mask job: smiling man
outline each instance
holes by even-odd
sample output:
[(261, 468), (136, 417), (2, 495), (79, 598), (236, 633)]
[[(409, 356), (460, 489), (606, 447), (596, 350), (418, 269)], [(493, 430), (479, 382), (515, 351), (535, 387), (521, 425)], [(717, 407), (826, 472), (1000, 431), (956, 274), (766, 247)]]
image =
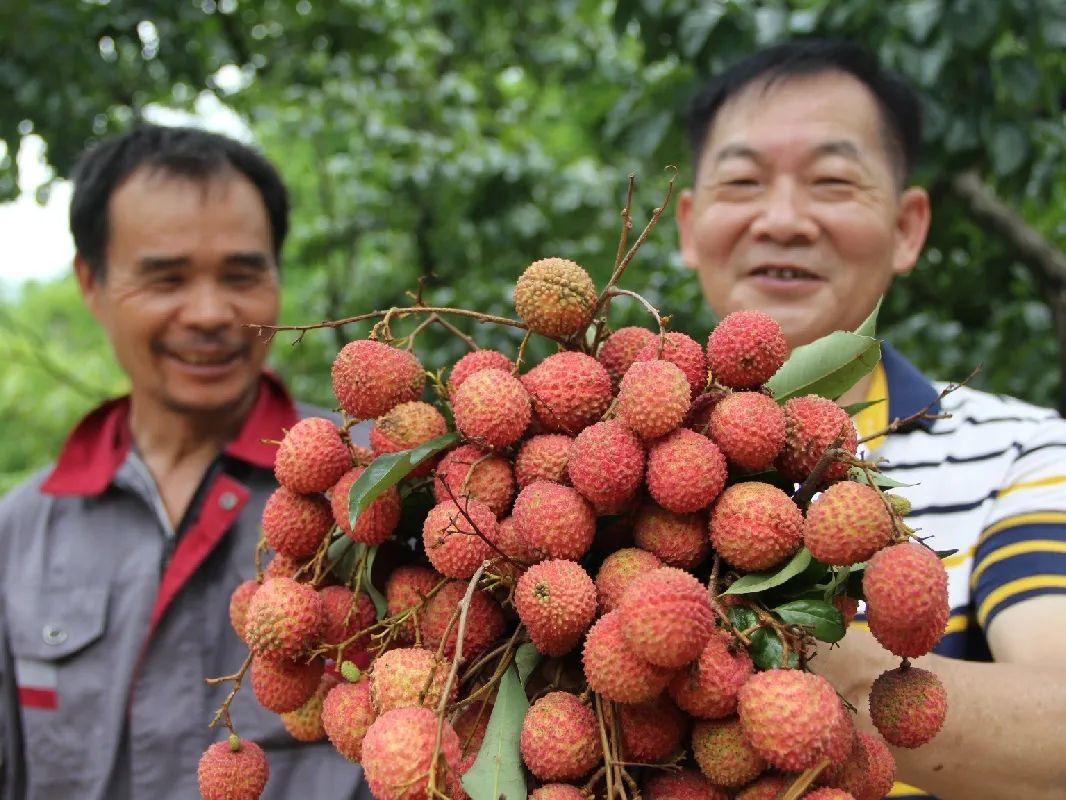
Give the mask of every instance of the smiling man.
[[(931, 791), (944, 800), (1045, 799), (1066, 797), (1066, 751), (1060, 733), (1066, 714), (1066, 502), (1066, 424), (1054, 411), (964, 388), (937, 402), (939, 389), (886, 343), (881, 364), (840, 401), (881, 400), (858, 415), (860, 434), (873, 433), (926, 407), (950, 414), (950, 419), (920, 420), (866, 444), (874, 457), (886, 459), (885, 472), (909, 485), (899, 490), (913, 505), (907, 521), (937, 548), (959, 551), (947, 561), (951, 618), (935, 653), (914, 662), (935, 671), (946, 685), (950, 706), (944, 729), (920, 750), (894, 750), (901, 780), (892, 797), (928, 797)], [(707, 301), (719, 316), (741, 309), (761, 309), (777, 319), (793, 348), (836, 330), (853, 330), (870, 314), (893, 280), (914, 268), (930, 225), (930, 197), (908, 181), (921, 144), (920, 106), (912, 90), (857, 46), (843, 42), (797, 41), (758, 52), (712, 80), (691, 106), (689, 129), (695, 161), (695, 185), (679, 199), (678, 218), (683, 260), (697, 273)], [(871, 731), (866, 698), (876, 675), (899, 664), (859, 622), (839, 648), (820, 652), (814, 664), (861, 710), (859, 724)]]
[[(272, 441), (313, 409), (292, 402), (279, 380), (263, 370), (269, 344), (247, 325), (275, 323), (279, 307), (279, 260), (288, 225), (288, 195), (275, 169), (252, 149), (223, 137), (191, 129), (144, 126), (88, 151), (76, 170), (71, 211), (76, 276), (89, 309), (104, 329), (130, 384), (130, 394), (97, 408), (75, 427), (54, 465), (5, 496), (0, 508), (0, 795), (11, 800), (58, 798), (186, 798), (198, 796), (196, 773), (200, 753), (226, 732), (206, 728), (230, 685), (206, 686), (204, 677), (236, 672), (248, 651), (227, 620), (228, 596), (241, 581), (251, 577), (262, 507), (274, 487)], [(344, 761), (328, 743), (300, 744), (287, 733), (278, 716), (262, 709), (245, 688), (231, 707), (238, 733), (263, 745), (272, 766), (265, 797), (354, 797), (362, 785), (360, 768)]]

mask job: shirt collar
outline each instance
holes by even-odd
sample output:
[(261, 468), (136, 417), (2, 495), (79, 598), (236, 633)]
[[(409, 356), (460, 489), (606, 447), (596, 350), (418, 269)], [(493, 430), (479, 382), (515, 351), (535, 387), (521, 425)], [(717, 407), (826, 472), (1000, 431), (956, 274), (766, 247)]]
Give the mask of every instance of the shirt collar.
[[(888, 413), (889, 421), (907, 418), (929, 407), (927, 413), (934, 415), (940, 413), (941, 409), (938, 390), (918, 369), (890, 344), (881, 342), (881, 356), (886, 378), (888, 391)], [(932, 428), (934, 420), (928, 419), (918, 419), (900, 428), (898, 432), (905, 432), (917, 429), (928, 430)]]
[[(130, 397), (126, 396), (104, 403), (81, 420), (68, 437), (52, 471), (42, 485), (42, 492), (58, 495), (98, 495), (107, 488), (126, 459), (132, 443), (129, 425)], [(265, 372), (261, 377), (255, 403), (236, 436), (224, 449), (225, 455), (264, 469), (272, 469), (277, 447), (263, 440), (280, 440), (286, 430), (300, 419), (295, 405), (279, 378), (273, 374)]]

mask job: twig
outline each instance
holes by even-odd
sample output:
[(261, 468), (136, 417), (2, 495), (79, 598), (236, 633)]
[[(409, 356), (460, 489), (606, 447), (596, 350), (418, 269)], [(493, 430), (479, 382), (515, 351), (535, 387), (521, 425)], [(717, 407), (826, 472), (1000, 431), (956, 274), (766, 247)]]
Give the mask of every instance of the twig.
[(801, 509), (805, 509), (813, 496), (818, 490), (822, 484), (824, 476), (832, 461), (840, 457), (844, 452), (840, 449), (846, 437), (846, 426), (842, 426), (841, 431), (832, 443), (822, 453), (814, 468), (794, 494), (792, 499)]
[(829, 765), (829, 759), (824, 759), (817, 764), (809, 768), (799, 775), (781, 798), (781, 800), (797, 800), (814, 781), (821, 772)]
[(604, 759), (606, 786), (606, 800), (614, 800), (614, 771), (611, 756), (611, 749), (608, 742), (601, 699), (598, 693), (593, 693), (594, 703), (597, 719), (599, 732)]
[(666, 332), (663, 320), (658, 310), (647, 300), (637, 293), (632, 291), (615, 287), (608, 291), (608, 297), (623, 296), (632, 297), (641, 303), (655, 319), (659, 329), (659, 355), (661, 355), (665, 342), (665, 338)]
[(613, 271), (617, 270), (625, 254), (629, 232), (632, 228), (632, 220), (631, 211), (632, 203), (635, 187), (635, 173), (630, 173), (627, 178), (628, 184), (625, 204), (621, 212), (622, 224)]
[(450, 322), (438, 315), (434, 315), (434, 321), (439, 325), (466, 343), (471, 350), (475, 350), (479, 349), (476, 341)]
[(214, 678), (206, 678), (205, 683), (212, 686), (219, 685), (227, 681), (232, 681), (234, 686), (217, 710), (208, 727), (213, 729), (221, 720), (232, 734), (236, 734), (230, 713), (230, 706), (240, 689), (244, 678), (253, 661), (253, 655), (250, 650), (238, 671), (230, 675)]
[(526, 348), (533, 332), (527, 330), (519, 346), (512, 373), (515, 377), (519, 375)]
[(918, 411), (904, 418), (896, 418), (884, 429), (859, 439), (857, 443), (862, 444), (871, 440), (894, 433), (903, 427), (921, 420), (938, 420), (951, 418), (951, 414), (947, 413), (930, 414), (930, 409), (937, 405), (949, 394), (961, 388), (967, 384), (977, 375), (981, 368), (977, 366), (964, 380), (958, 383), (950, 383), (938, 394), (937, 398)]
[[(518, 562), (502, 551), (497, 544), (483, 534), (470, 515), (467, 508), (470, 497), (465, 495), (461, 497), (468, 503), (460, 503), (460, 498), (456, 496), (452, 488), (445, 479), (441, 481), (451, 500), (456, 506), (460, 513), (472, 528), (473, 533), (484, 542), (499, 556), (516, 569), (521, 570), (525, 565)], [(453, 517), (450, 522), (455, 528), (455, 534), (470, 535), (460, 529)], [(471, 474), (479, 459), (468, 471), (467, 480)]]

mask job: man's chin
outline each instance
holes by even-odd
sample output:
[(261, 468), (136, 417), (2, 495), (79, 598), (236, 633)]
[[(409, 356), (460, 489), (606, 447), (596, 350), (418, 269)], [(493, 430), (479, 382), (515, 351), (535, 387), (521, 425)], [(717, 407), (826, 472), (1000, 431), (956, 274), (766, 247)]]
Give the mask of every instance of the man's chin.
[(248, 410), (255, 398), (259, 382), (254, 381), (243, 387), (228, 391), (215, 391), (167, 392), (162, 398), (164, 406), (171, 412), (192, 417), (211, 417), (228, 416)]

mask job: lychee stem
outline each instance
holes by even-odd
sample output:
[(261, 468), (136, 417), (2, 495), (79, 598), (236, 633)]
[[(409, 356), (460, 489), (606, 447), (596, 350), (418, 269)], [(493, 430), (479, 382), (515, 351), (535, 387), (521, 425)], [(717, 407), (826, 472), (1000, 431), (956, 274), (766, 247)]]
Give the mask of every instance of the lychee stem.
[(822, 759), (822, 760), (799, 775), (787, 791), (781, 796), (781, 800), (797, 800), (814, 781), (817, 777), (829, 764), (829, 759)]
[(244, 678), (252, 662), (253, 655), (250, 650), (238, 671), (230, 675), (213, 678), (206, 678), (205, 683), (212, 686), (219, 685), (227, 681), (232, 681), (234, 686), (217, 710), (208, 727), (213, 728), (221, 721), (229, 730), (232, 735), (236, 735), (230, 712), (230, 706), (240, 689)]

